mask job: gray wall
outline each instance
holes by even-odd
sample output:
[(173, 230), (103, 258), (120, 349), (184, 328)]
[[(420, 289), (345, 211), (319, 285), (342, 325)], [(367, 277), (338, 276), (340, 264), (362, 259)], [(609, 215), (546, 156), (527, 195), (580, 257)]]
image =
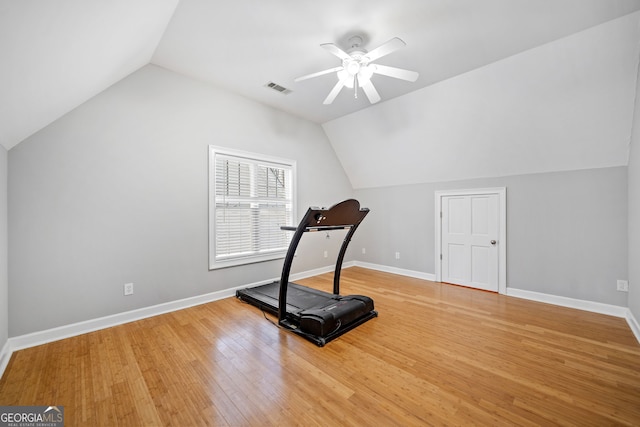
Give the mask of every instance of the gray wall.
[(0, 146), (0, 348), (1, 350), (8, 340), (8, 333), (9, 329), (8, 322), (8, 263), (7, 212), (7, 152), (4, 148)]
[[(321, 127), (246, 99), (178, 75), (155, 66), (146, 66), (10, 150), (8, 158), (9, 278), (9, 337), (279, 277), (282, 260), (208, 271), (208, 145), (211, 144), (297, 160), (298, 216), (310, 205), (328, 205), (352, 195), (351, 187)], [(301, 242), (293, 272), (328, 266), (334, 261), (321, 256), (326, 249), (332, 257), (340, 240), (315, 237)], [(134, 296), (123, 297), (123, 284), (131, 281), (135, 286)]]
[[(577, 171), (535, 174), (495, 178), (355, 190), (356, 197), (372, 211), (353, 240), (358, 259), (367, 262), (427, 273), (435, 274), (434, 192), (439, 190), (496, 187), (507, 187), (507, 286), (520, 289), (622, 306), (627, 306), (627, 293), (616, 292), (616, 280), (627, 277), (627, 167), (616, 167)], [(402, 254), (398, 261), (394, 256), (396, 250)], [(366, 254), (361, 254), (362, 247), (366, 248)]]
[[(628, 202), (629, 206), (628, 217), (628, 239), (629, 237), (628, 254), (629, 284), (628, 306), (636, 320), (640, 323), (640, 108), (636, 102), (634, 114), (634, 123), (631, 138), (630, 154), (628, 170)], [(636, 88), (636, 99), (640, 99), (640, 84)]]
[[(156, 67), (148, 65), (9, 151), (8, 162), (9, 279), (7, 287), (6, 242), (2, 232), (7, 204), (0, 178), (0, 310), (10, 301), (8, 336), (14, 336), (277, 277), (280, 272), (281, 260), (213, 271), (207, 270), (207, 146), (211, 144), (295, 159), (298, 166), (298, 217), (309, 205), (324, 206), (355, 195), (321, 127)], [(627, 167), (620, 167), (356, 190), (355, 197), (372, 210), (353, 240), (351, 254), (362, 261), (434, 274), (434, 190), (507, 186), (508, 258), (507, 283), (510, 287), (611, 304), (627, 306), (627, 294), (615, 291), (615, 279), (630, 278), (629, 304), (637, 319), (640, 315), (640, 271), (631, 260), (638, 259), (640, 162), (637, 148), (633, 151), (628, 172), (629, 188), (627, 193)], [(342, 235), (335, 231), (330, 239), (317, 232), (302, 240), (293, 272), (332, 265)], [(7, 321), (0, 311), (0, 344), (6, 340)], [(122, 284), (135, 282), (135, 295), (122, 297)], [(0, 154), (0, 177), (7, 168), (6, 151)], [(637, 147), (639, 138), (636, 126), (633, 144)], [(627, 258), (627, 223), (629, 235)]]

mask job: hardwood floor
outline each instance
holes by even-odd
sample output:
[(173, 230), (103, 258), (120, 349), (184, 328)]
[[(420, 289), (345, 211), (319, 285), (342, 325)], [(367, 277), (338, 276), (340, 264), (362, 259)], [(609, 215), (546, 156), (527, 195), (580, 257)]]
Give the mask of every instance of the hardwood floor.
[[(574, 425), (579, 426), (640, 425), (640, 347), (624, 319), (611, 317), (354, 267), (342, 271), (342, 294), (366, 294), (374, 299), (379, 316), (321, 348), (271, 324), (258, 309), (231, 298), (15, 352), (0, 382), (0, 405), (64, 405), (66, 425), (100, 426), (211, 425), (222, 426), (269, 425), (340, 426), (482, 425), (497, 426)], [(299, 282), (330, 291), (332, 273)]]

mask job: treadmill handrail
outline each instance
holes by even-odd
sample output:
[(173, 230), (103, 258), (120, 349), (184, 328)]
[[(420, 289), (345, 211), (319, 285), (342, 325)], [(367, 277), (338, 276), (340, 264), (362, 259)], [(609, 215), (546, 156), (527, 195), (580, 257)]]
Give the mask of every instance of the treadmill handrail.
[[(354, 227), (351, 225), (338, 225), (336, 226), (310, 226), (306, 227), (304, 231), (307, 232), (321, 231), (330, 230), (337, 230), (348, 229)], [(298, 227), (288, 226), (281, 226), (280, 229), (287, 231), (296, 231)]]
[[(359, 224), (369, 212), (368, 208), (360, 208), (359, 202), (354, 199), (349, 199), (335, 205), (328, 209), (309, 208), (300, 223), (296, 228), (288, 249), (283, 266), (280, 282), (278, 312), (279, 324), (286, 319), (286, 305), (288, 281), (293, 260), (298, 245), (304, 232), (334, 229), (344, 229), (349, 227), (349, 231), (343, 241), (336, 263), (334, 278), (333, 294), (339, 295), (339, 281), (343, 260), (348, 245)], [(345, 224), (346, 217), (351, 224)], [(286, 227), (287, 231), (294, 227)]]
[(340, 294), (340, 275), (344, 257), (346, 253), (347, 247), (351, 240), (351, 238), (355, 232), (359, 224), (352, 226), (346, 235), (341, 246), (341, 248), (338, 255), (334, 272), (334, 277), (333, 292), (336, 296)]

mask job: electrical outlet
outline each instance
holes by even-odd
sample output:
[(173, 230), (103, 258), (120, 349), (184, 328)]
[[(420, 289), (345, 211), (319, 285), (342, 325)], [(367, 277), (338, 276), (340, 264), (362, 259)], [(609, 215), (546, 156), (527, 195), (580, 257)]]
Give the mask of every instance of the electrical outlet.
[(325, 250), (324, 253), (324, 258), (328, 258), (328, 251)]
[(366, 254), (366, 248), (363, 247), (362, 250), (362, 254)]
[(628, 292), (628, 281), (626, 280), (617, 280), (617, 291)]
[(125, 284), (124, 285), (124, 294), (125, 296), (132, 295), (133, 293), (133, 283), (127, 283)]
[(395, 259), (400, 259), (400, 252), (395, 252)]

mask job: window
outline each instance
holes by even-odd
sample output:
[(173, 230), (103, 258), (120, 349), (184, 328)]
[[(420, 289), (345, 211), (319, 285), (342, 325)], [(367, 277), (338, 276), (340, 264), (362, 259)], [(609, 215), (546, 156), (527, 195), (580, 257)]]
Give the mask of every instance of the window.
[(213, 269), (274, 259), (284, 257), (292, 234), (279, 228), (284, 225), (292, 226), (295, 215), (295, 161), (273, 158), (261, 155), (236, 151), (210, 145), (209, 189), (210, 217), (209, 254), (209, 268)]

